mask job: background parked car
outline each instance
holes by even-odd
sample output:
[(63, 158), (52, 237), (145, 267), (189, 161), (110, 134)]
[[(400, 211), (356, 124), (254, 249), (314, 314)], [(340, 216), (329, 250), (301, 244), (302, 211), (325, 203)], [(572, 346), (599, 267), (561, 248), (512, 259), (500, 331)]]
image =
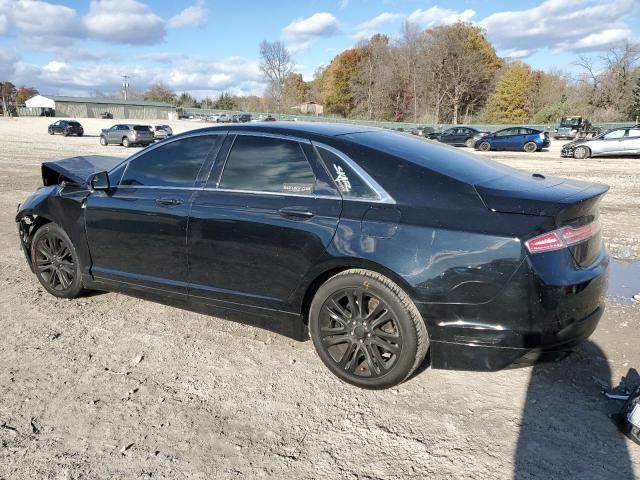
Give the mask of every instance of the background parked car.
[(151, 131), (150, 127), (146, 125), (122, 124), (117, 124), (108, 129), (103, 129), (100, 136), (100, 143), (104, 146), (111, 144), (116, 144), (128, 147), (135, 145), (142, 145), (146, 146), (155, 142), (154, 135)]
[(113, 114), (112, 114), (109, 112), (103, 112), (100, 114), (100, 118), (103, 119), (113, 119)]
[(252, 118), (250, 114), (240, 114), (238, 117), (238, 121), (241, 123), (251, 122)]
[(82, 136), (84, 132), (82, 126), (79, 122), (71, 120), (59, 120), (48, 126), (48, 132), (51, 136), (56, 133), (60, 133), (65, 136), (72, 135)]
[(489, 133), (487, 132), (482, 132), (477, 129), (470, 127), (466, 127), (453, 127), (441, 132), (432, 133), (426, 137), (432, 139), (451, 145), (458, 146), (466, 146), (470, 148), (474, 146), (476, 140), (473, 138), (478, 138)]
[(570, 157), (581, 159), (598, 156), (615, 155), (640, 155), (640, 126), (620, 128), (611, 130), (592, 139), (587, 139), (579, 140), (563, 145), (561, 152), (561, 157)]
[(532, 153), (550, 145), (550, 141), (548, 133), (534, 129), (522, 127), (512, 127), (510, 128), (502, 129), (478, 139), (475, 143), (474, 147), (479, 150), (483, 151), (496, 150), (507, 150), (524, 151), (528, 153)]
[(150, 128), (156, 140), (161, 140), (170, 137), (174, 133), (169, 125), (161, 124), (151, 124)]

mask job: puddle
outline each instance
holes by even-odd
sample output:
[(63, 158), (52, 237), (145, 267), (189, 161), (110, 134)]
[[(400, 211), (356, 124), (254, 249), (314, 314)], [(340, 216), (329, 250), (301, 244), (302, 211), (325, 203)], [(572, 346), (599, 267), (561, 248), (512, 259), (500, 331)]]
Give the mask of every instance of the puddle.
[(640, 293), (640, 262), (636, 261), (628, 261), (612, 259), (610, 265), (608, 293), (608, 297), (614, 297), (621, 300), (625, 303), (634, 302), (633, 295)]

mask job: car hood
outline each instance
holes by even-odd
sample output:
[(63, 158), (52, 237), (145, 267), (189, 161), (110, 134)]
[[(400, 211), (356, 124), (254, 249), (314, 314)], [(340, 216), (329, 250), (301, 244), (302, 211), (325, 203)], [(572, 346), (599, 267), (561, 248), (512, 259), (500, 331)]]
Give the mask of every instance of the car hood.
[(116, 157), (92, 155), (90, 156), (83, 156), (73, 157), (51, 162), (43, 162), (42, 169), (43, 186), (54, 185), (66, 181), (81, 185), (87, 185), (90, 178), (93, 174), (104, 171), (108, 171), (124, 159)]

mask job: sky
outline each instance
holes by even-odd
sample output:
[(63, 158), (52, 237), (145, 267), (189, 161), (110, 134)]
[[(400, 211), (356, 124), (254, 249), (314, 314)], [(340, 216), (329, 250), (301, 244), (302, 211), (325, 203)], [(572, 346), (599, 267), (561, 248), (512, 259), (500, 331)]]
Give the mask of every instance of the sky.
[(131, 88), (142, 91), (159, 81), (178, 92), (188, 91), (198, 98), (216, 96), (222, 92), (241, 95), (263, 94), (264, 84), (259, 68), (259, 45), (262, 40), (283, 41), (295, 60), (295, 69), (309, 81), (318, 66), (327, 65), (335, 55), (375, 33), (384, 33), (397, 38), (406, 20), (425, 28), (453, 23), (462, 20), (482, 26), (499, 55), (523, 59), (535, 68), (572, 70), (579, 55), (595, 56), (627, 40), (640, 41), (640, 0), (550, 0), (546, 1), (466, 0), (432, 2), (421, 0), (132, 0), (0, 0), (0, 80), (10, 80), (17, 85), (33, 86), (44, 94), (85, 95), (116, 92), (121, 88), (121, 75), (128, 74)]

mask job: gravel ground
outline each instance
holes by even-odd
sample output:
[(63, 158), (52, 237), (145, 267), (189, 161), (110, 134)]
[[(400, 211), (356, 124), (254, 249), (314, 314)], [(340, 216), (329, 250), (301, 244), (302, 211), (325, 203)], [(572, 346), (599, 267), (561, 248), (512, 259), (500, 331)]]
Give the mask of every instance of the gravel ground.
[[(640, 447), (621, 435), (607, 416), (621, 405), (600, 395), (600, 383), (615, 384), (633, 368), (640, 368), (640, 304), (611, 296), (599, 329), (572, 357), (560, 363), (489, 373), (425, 370), (397, 388), (378, 392), (364, 391), (338, 382), (322, 365), (309, 342), (300, 343), (263, 330), (122, 295), (105, 293), (68, 301), (55, 299), (42, 290), (28, 268), (19, 247), (14, 221), (15, 206), (40, 184), (39, 165), (42, 161), (89, 153), (128, 156), (134, 149), (99, 146), (97, 134), (114, 121), (82, 120), (88, 136), (78, 138), (46, 135), (47, 119), (0, 119), (0, 251), (0, 329), (0, 479), (263, 478), (295, 479), (306, 478), (396, 479), (416, 478), (629, 479), (640, 474)], [(559, 160), (559, 141), (547, 153), (489, 153), (491, 157), (528, 170), (607, 183), (612, 187), (602, 204), (606, 241), (612, 254), (634, 268), (640, 254), (640, 186), (637, 175), (639, 159)], [(202, 125), (183, 120), (172, 124), (176, 133)], [(626, 277), (633, 291), (640, 279)]]

